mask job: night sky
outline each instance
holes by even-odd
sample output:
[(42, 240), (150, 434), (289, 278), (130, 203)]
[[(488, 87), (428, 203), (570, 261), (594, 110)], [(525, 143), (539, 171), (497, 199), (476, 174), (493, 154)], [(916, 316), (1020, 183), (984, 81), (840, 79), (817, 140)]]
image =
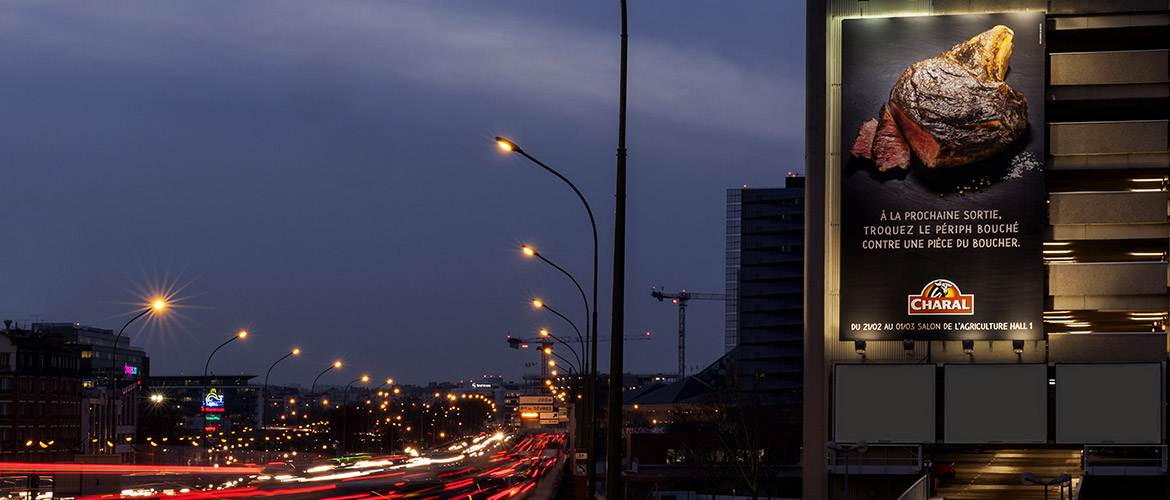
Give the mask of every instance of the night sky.
[[(574, 193), (559, 180), (518, 155), (501, 152), (492, 137), (505, 136), (576, 183), (594, 209), (600, 238), (600, 334), (608, 339), (617, 133), (620, 14), (618, 2), (551, 2), (547, 0), (436, 0), (420, 1), (0, 2), (0, 223), (0, 318), (19, 322), (75, 322), (116, 331), (161, 290), (175, 306), (126, 329), (133, 343), (148, 350), (154, 374), (199, 374), (213, 348), (243, 328), (249, 336), (222, 349), (210, 364), (212, 372), (258, 374), (295, 345), (304, 351), (273, 370), (272, 382), (308, 384), (337, 358), (346, 366), (320, 381), (340, 385), (363, 374), (414, 384), (464, 380), (495, 373), (516, 381), (537, 354), (507, 349), (505, 336), (534, 337), (540, 327), (575, 338), (566, 322), (529, 304), (537, 296), (585, 328), (584, 304), (567, 277), (518, 251), (525, 242), (574, 275), (588, 290), (592, 269), (588, 219)], [(653, 334), (653, 340), (627, 343), (625, 368), (633, 372), (674, 372), (677, 364), (677, 307), (649, 297), (653, 284), (671, 291), (724, 292), (725, 192), (728, 187), (781, 187), (786, 172), (802, 172), (804, 3), (773, 0), (631, 0), (629, 8), (627, 335)], [(694, 301), (688, 309), (688, 362), (692, 372), (723, 354), (723, 303)], [(600, 344), (602, 369), (608, 366), (608, 342)]]

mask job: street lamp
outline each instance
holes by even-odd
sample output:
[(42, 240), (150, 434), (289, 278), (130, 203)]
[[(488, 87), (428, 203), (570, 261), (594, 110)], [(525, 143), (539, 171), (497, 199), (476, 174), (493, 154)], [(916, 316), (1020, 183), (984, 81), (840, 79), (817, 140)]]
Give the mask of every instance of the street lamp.
[(335, 361), (335, 362), (316, 376), (311, 386), (311, 395), (309, 400), (310, 414), (310, 425), (313, 425), (315, 421), (313, 416), (315, 408), (315, 386), (319, 378), (327, 372), (331, 370), (342, 366), (342, 361)]
[(830, 441), (825, 444), (827, 448), (840, 452), (844, 458), (845, 466), (845, 490), (844, 499), (848, 500), (849, 491), (848, 487), (849, 481), (849, 470), (848, 453), (855, 451), (859, 453), (864, 453), (868, 448), (867, 441), (861, 440), (851, 446), (840, 445), (833, 441)]
[[(124, 324), (117, 335), (114, 342), (111, 363), (111, 377), (110, 384), (111, 402), (109, 432), (107, 441), (111, 442), (116, 441), (117, 436), (118, 408), (118, 391), (117, 384), (118, 372), (117, 353), (120, 340), (126, 328), (136, 320), (153, 311), (160, 311), (166, 307), (166, 302), (161, 299), (157, 299), (150, 306), (145, 308), (140, 312)], [(111, 448), (111, 453), (116, 453), (116, 448)]]
[(207, 387), (211, 383), (208, 379), (208, 369), (210, 361), (216, 352), (228, 344), (238, 339), (244, 338), (248, 335), (247, 331), (242, 330), (221, 344), (213, 350), (206, 360), (202, 380), (204, 384), (203, 389), (203, 394), (200, 395), (200, 402), (204, 440), (210, 457), (210, 442), (206, 424), (207, 411), (203, 406), (203, 399), (206, 397)]
[[(533, 305), (537, 308), (543, 308), (563, 319), (573, 327), (577, 334), (579, 342), (584, 343), (581, 333), (573, 321), (568, 318), (551, 307), (546, 303), (538, 299), (533, 299)], [(542, 335), (546, 334), (548, 330), (542, 330)], [(562, 343), (568, 344), (562, 341)]]
[[(386, 381), (371, 389), (370, 390), (371, 393), (375, 393), (379, 389), (384, 386), (393, 384), (393, 379), (389, 377)], [(370, 430), (368, 432), (372, 433), (374, 427), (373, 422), (372, 409), (367, 420), (367, 426)], [(382, 427), (382, 421), (378, 419), (379, 424), (377, 427)], [(372, 448), (372, 435), (369, 440), (370, 445)], [(381, 447), (381, 438), (379, 435), (379, 447)], [(387, 391), (387, 397), (389, 397), (389, 391)], [(367, 442), (364, 439), (363, 442)]]
[(1048, 496), (1048, 487), (1055, 484), (1059, 485), (1060, 499), (1064, 500), (1064, 483), (1069, 483), (1070, 495), (1071, 499), (1071, 481), (1072, 477), (1068, 474), (1062, 474), (1051, 480), (1045, 481), (1039, 478), (1030, 472), (1024, 472), (1021, 477), (1022, 483), (1026, 485), (1030, 483), (1041, 485), (1044, 487), (1044, 499), (1047, 500)]
[[(597, 328), (598, 240), (595, 221), (592, 210), (584, 197), (574, 184), (558, 172), (531, 156), (514, 143), (502, 137), (496, 137), (497, 143), (503, 150), (518, 153), (557, 177), (569, 186), (579, 198), (587, 212), (590, 222), (593, 240), (592, 310), (590, 349), (590, 375), (587, 379), (587, 409), (590, 423), (587, 427), (587, 481), (588, 495), (593, 495), (596, 489), (595, 468), (595, 449), (593, 437), (596, 428), (595, 415), (595, 398), (597, 371), (597, 345), (598, 341)], [(619, 178), (618, 199), (618, 215), (620, 216), (621, 240), (615, 239), (615, 258), (619, 242), (623, 248), (621, 259), (615, 259), (615, 276), (619, 275), (617, 264), (622, 266), (622, 276), (624, 276), (624, 194), (625, 159), (624, 136), (625, 90), (625, 0), (622, 0), (622, 45), (623, 59), (621, 75), (621, 117), (618, 163)], [(621, 325), (614, 327), (614, 331), (621, 332)], [(613, 495), (615, 499), (621, 490), (617, 489)], [(616, 469), (621, 469), (619, 464), (612, 466)], [(618, 290), (618, 284), (614, 284), (614, 291)], [(620, 342), (614, 341), (614, 345), (620, 345)], [(615, 236), (619, 228), (615, 226)], [(617, 404), (620, 408), (620, 397)], [(620, 369), (620, 355), (618, 359)]]
[(269, 376), (272, 370), (278, 363), (291, 356), (300, 354), (300, 348), (295, 348), (274, 362), (267, 371), (264, 382), (262, 394), (263, 407), (261, 419), (261, 428), (262, 430), (266, 429), (267, 423), (266, 417), (267, 399), (267, 388)]
[(348, 390), (353, 383), (360, 381), (364, 383), (369, 381), (369, 377), (366, 375), (365, 375), (348, 383), (343, 390), (343, 399), (342, 403), (343, 411), (343, 424), (341, 436), (341, 450), (343, 457), (346, 453), (347, 447), (347, 435), (346, 430), (348, 418)]
[[(548, 337), (566, 346), (573, 353), (574, 357), (577, 362), (578, 366), (584, 367), (586, 365), (583, 362), (581, 357), (570, 344), (559, 338), (554, 335), (546, 329), (541, 329), (539, 333), (542, 336)], [(568, 361), (561, 357), (562, 360)]]
[[(527, 245), (522, 245), (522, 251), (525, 255), (537, 257), (544, 262), (553, 267), (569, 278), (577, 288), (585, 305), (586, 317), (586, 332), (589, 332), (590, 326), (590, 305), (580, 284), (572, 275), (562, 268), (545, 257), (533, 248)], [(586, 345), (581, 336), (578, 331), (578, 340)], [(588, 361), (588, 352), (586, 351), (584, 360)]]

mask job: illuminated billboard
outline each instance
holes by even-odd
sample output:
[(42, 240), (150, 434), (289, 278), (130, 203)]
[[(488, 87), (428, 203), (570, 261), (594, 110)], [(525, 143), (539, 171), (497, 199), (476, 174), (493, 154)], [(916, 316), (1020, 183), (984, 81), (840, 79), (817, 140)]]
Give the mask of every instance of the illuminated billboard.
[(218, 393), (217, 389), (213, 388), (203, 396), (202, 411), (204, 412), (224, 412), (224, 398), (222, 394)]
[(1042, 237), (1045, 220), (1043, 165), (1045, 156), (1043, 12), (1005, 14), (849, 19), (842, 24), (840, 145), (841, 175), (840, 340), (973, 340), (1042, 339), (1043, 296)]

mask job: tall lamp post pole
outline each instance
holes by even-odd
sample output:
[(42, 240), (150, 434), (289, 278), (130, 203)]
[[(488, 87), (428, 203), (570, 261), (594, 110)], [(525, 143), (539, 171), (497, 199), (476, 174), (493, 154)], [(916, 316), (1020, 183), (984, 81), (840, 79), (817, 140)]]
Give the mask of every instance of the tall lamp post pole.
[[(531, 156), (507, 139), (496, 137), (497, 142), (502, 149), (518, 153), (553, 174), (567, 184), (574, 192), (585, 207), (590, 221), (593, 240), (593, 266), (591, 339), (589, 348), (590, 374), (586, 379), (587, 384), (586, 391), (587, 409), (589, 424), (586, 428), (587, 454), (587, 488), (590, 496), (596, 489), (595, 466), (595, 451), (594, 435), (596, 427), (596, 381), (598, 373), (597, 366), (597, 351), (598, 335), (597, 331), (598, 313), (597, 303), (598, 261), (598, 240), (595, 220), (589, 204), (574, 184), (558, 172)], [(619, 149), (619, 168), (622, 172), (621, 191), (624, 200), (624, 145)], [(624, 83), (623, 83), (622, 114), (622, 144), (624, 144)], [(623, 55), (624, 51), (624, 0), (623, 1)], [(621, 201), (621, 208), (624, 219), (624, 201)], [(624, 82), (624, 68), (622, 78)]]
[(202, 381), (204, 384), (200, 403), (201, 407), (202, 425), (203, 429), (204, 443), (207, 448), (208, 456), (211, 457), (210, 442), (210, 435), (207, 430), (206, 422), (207, 412), (203, 405), (203, 400), (206, 396), (207, 390), (210, 383), (208, 379), (208, 369), (210, 361), (216, 352), (228, 344), (238, 339), (245, 338), (249, 332), (242, 330), (232, 337), (215, 348), (208, 357), (205, 364)]
[(359, 381), (366, 382), (370, 379), (367, 375), (363, 375), (363, 376), (348, 383), (343, 390), (343, 400), (342, 404), (343, 408), (343, 426), (341, 436), (341, 452), (344, 457), (347, 451), (347, 435), (346, 430), (348, 418), (348, 390), (352, 384)]
[[(572, 275), (562, 268), (545, 257), (530, 246), (524, 245), (521, 250), (527, 255), (536, 257), (559, 271), (571, 280), (578, 290), (585, 306), (586, 316), (586, 334), (588, 334), (590, 326), (590, 305), (580, 284)], [(587, 343), (582, 339), (581, 332), (577, 329), (578, 341), (582, 342), (583, 346), (587, 347)], [(588, 361), (588, 353), (586, 350), (584, 360)], [(557, 313), (563, 318), (565, 317)]]
[(607, 425), (606, 488), (606, 500), (622, 500), (623, 487), (621, 466), (622, 400), (624, 353), (624, 306), (626, 215), (626, 118), (628, 45), (626, 0), (621, 0), (621, 36), (619, 84), (619, 132), (617, 153), (615, 207), (613, 273), (612, 288), (610, 376), (609, 407)]
[(291, 356), (300, 354), (300, 348), (295, 348), (274, 362), (267, 371), (264, 381), (262, 393), (262, 399), (263, 403), (262, 407), (261, 424), (261, 431), (266, 430), (267, 424), (266, 416), (267, 402), (267, 389), (269, 377), (272, 370), (277, 364)]
[[(376, 426), (373, 425), (373, 411), (371, 407), (370, 416), (367, 420), (367, 426), (372, 433), (375, 428), (381, 429), (382, 423), (381, 419), (378, 419), (379, 424)], [(384, 382), (369, 390), (373, 393), (382, 387), (393, 383), (393, 378), (389, 378)], [(369, 445), (363, 448), (373, 448), (372, 443), (373, 439), (370, 435)], [(389, 395), (389, 391), (387, 391), (387, 396)]]
[(330, 370), (341, 367), (342, 365), (341, 361), (335, 361), (335, 362), (316, 376), (311, 386), (311, 394), (309, 402), (310, 421), (309, 424), (310, 426), (315, 424), (314, 416), (316, 403), (315, 400), (315, 386), (319, 378)]
[(111, 406), (110, 413), (109, 432), (107, 441), (114, 444), (111, 447), (111, 453), (116, 454), (117, 439), (118, 405), (118, 390), (117, 386), (118, 370), (117, 356), (119, 343), (125, 330), (130, 324), (152, 311), (160, 311), (167, 305), (162, 299), (154, 301), (151, 306), (144, 309), (124, 324), (115, 338), (112, 355), (111, 364), (110, 395)]
[[(581, 357), (571, 345), (553, 334), (546, 329), (541, 329), (539, 332), (541, 336), (548, 337), (566, 346), (574, 356), (574, 359), (578, 366), (584, 367), (585, 366)], [(567, 362), (570, 361), (562, 357), (561, 359)], [(579, 375), (580, 370), (577, 370)]]
[[(571, 320), (562, 314), (558, 312), (539, 299), (537, 299), (532, 301), (535, 307), (545, 309), (561, 318), (570, 324), (577, 333), (578, 341), (583, 342), (581, 332)], [(552, 338), (559, 341), (564, 344), (577, 356), (576, 351), (567, 343), (554, 336)], [(541, 336), (551, 336), (551, 334), (546, 330), (541, 330)]]

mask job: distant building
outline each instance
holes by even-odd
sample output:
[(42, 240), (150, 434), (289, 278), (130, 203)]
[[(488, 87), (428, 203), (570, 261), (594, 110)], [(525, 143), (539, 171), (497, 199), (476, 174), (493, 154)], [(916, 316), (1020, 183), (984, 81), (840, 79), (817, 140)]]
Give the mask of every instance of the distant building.
[[(119, 454), (129, 454), (138, 423), (141, 398), (141, 380), (148, 375), (150, 361), (143, 349), (130, 345), (129, 336), (117, 337), (114, 331), (80, 324), (81, 323), (33, 323), (31, 335), (76, 354), (78, 358), (84, 401), (81, 418), (86, 438), (83, 453), (99, 453), (107, 451), (111, 443)], [(115, 375), (118, 409), (112, 413), (109, 405), (115, 400), (111, 396), (111, 374)], [(111, 413), (116, 417), (116, 429), (111, 433), (109, 427)], [(118, 348), (115, 354), (115, 340)]]
[[(107, 385), (111, 373), (116, 373), (119, 381), (123, 384), (149, 377), (149, 359), (142, 348), (130, 345), (130, 337), (125, 335), (119, 339), (112, 330), (97, 328), (77, 323), (33, 323), (32, 328), (33, 334), (41, 338), (58, 343), (79, 356), (81, 373), (85, 379), (84, 386), (90, 388), (103, 383)], [(115, 339), (117, 342), (117, 360), (113, 360)]]
[(790, 408), (798, 424), (802, 394), (804, 222), (804, 177), (786, 177), (785, 188), (732, 188), (727, 192), (727, 303), (729, 307), (726, 346), (734, 349), (731, 362), (741, 391), (751, 391), (769, 405), (780, 405)]
[(14, 329), (7, 324), (0, 336), (0, 461), (31, 462), (70, 462), (75, 454), (83, 452), (82, 409), (82, 391), (78, 357), (75, 353), (35, 337), (28, 332)]
[(204, 431), (216, 434), (229, 432), (234, 429), (256, 426), (259, 421), (260, 403), (260, 388), (248, 384), (256, 375), (212, 375), (206, 376), (167, 375), (149, 377), (145, 383), (150, 394), (160, 396), (163, 403), (174, 406), (180, 419), (174, 425), (182, 427), (187, 435), (197, 435)]
[[(142, 398), (142, 379), (150, 374), (150, 359), (142, 348), (131, 346), (129, 335), (118, 338), (112, 330), (92, 327), (79, 323), (33, 323), (33, 335), (42, 340), (75, 353), (80, 363), (84, 401), (82, 408), (83, 431), (88, 437), (84, 447), (84, 453), (100, 453), (108, 450), (110, 443), (125, 456), (132, 451), (130, 446), (138, 426), (138, 411)], [(110, 377), (113, 373), (117, 382), (117, 410), (111, 414), (116, 418), (116, 429), (110, 434), (109, 425), (111, 416)]]

